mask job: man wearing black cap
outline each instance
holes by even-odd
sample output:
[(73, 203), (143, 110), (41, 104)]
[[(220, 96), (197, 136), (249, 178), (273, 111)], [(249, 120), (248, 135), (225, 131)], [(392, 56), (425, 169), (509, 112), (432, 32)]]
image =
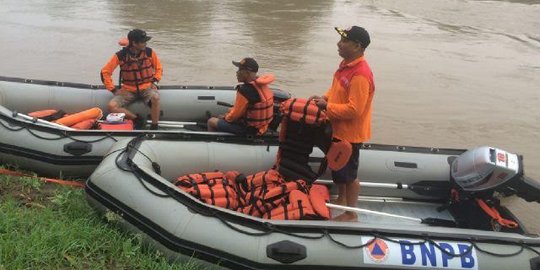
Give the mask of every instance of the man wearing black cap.
[[(128, 33), (129, 45), (116, 53), (112, 57), (106, 65), (101, 69), (101, 78), (106, 88), (115, 95), (108, 104), (109, 111), (113, 113), (125, 113), (126, 117), (135, 121), (135, 129), (143, 129), (145, 125), (143, 117), (139, 116), (128, 110), (124, 107), (139, 99), (143, 99), (145, 103), (151, 107), (151, 114), (152, 124), (150, 129), (157, 129), (158, 125), (160, 110), (160, 100), (157, 86), (162, 77), (162, 67), (158, 57), (154, 50), (145, 45), (151, 38), (145, 31), (138, 29), (134, 29)], [(118, 65), (120, 65), (120, 89), (117, 88), (113, 82), (112, 75)]]
[[(375, 89), (372, 71), (364, 57), (364, 53), (370, 42), (370, 36), (364, 28), (358, 26), (354, 26), (348, 29), (335, 28), (341, 37), (337, 45), (339, 54), (343, 59), (334, 75), (332, 86), (322, 97), (313, 96), (320, 108), (325, 109), (332, 125), (334, 138), (352, 143), (353, 149), (350, 159), (345, 167), (337, 171), (332, 171), (332, 177), (339, 189), (338, 197), (335, 203), (352, 207), (356, 207), (360, 188), (357, 173), (359, 165), (359, 150), (364, 142), (368, 141), (371, 136), (371, 121), (372, 101)], [(357, 215), (353, 212), (346, 212), (333, 219), (339, 221), (357, 221)]]
[(267, 130), (269, 125), (273, 118), (273, 94), (268, 85), (274, 81), (274, 75), (268, 74), (258, 77), (257, 74), (259, 67), (258, 63), (252, 58), (247, 57), (238, 62), (233, 61), (232, 64), (238, 68), (236, 75), (238, 82), (243, 83), (236, 87), (237, 91), (235, 103), (229, 112), (224, 117), (212, 117), (207, 121), (209, 131), (216, 131), (227, 132), (239, 135), (263, 135)]

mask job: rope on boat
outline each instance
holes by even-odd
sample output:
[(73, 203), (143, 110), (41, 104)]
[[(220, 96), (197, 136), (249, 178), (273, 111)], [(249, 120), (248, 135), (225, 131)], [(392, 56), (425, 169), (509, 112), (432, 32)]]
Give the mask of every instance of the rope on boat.
[(58, 130), (60, 134), (58, 137), (45, 137), (36, 133), (31, 127), (30, 123), (25, 122), (21, 121), (18, 124), (19, 127), (15, 127), (15, 128), (5, 124), (3, 121), (0, 121), (0, 125), (7, 129), (11, 131), (17, 132), (25, 129), (32, 135), (37, 138), (49, 141), (60, 140), (66, 138), (70, 139), (77, 142), (88, 143), (94, 143), (102, 141), (109, 138), (116, 142), (119, 141), (109, 133), (105, 133), (103, 137), (93, 140), (82, 140), (74, 137), (68, 134), (67, 130)]

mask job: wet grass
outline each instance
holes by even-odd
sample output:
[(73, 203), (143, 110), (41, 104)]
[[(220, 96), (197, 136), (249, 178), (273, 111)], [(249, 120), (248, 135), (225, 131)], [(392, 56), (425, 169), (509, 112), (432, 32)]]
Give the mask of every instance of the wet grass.
[(25, 177), (21, 178), (16, 177), (0, 176), (0, 270), (9, 269), (201, 269), (193, 264), (172, 264), (159, 252), (142, 244), (142, 236), (123, 232), (114, 221), (108, 221), (99, 215), (87, 204), (83, 190), (51, 184), (44, 183), (37, 179)]

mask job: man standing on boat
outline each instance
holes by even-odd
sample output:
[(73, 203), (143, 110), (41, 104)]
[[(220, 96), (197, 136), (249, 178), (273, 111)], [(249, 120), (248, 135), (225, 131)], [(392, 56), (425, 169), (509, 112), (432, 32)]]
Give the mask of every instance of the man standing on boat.
[(273, 94), (268, 85), (274, 81), (274, 76), (271, 74), (266, 74), (261, 76), (257, 76), (259, 66), (255, 59), (247, 57), (238, 62), (232, 62), (238, 69), (236, 73), (237, 79), (240, 83), (236, 88), (237, 90), (235, 104), (227, 114), (223, 116), (210, 118), (207, 122), (209, 131), (219, 131), (232, 133), (238, 135), (263, 135), (267, 130), (269, 125), (273, 118)]
[[(151, 38), (145, 31), (138, 29), (134, 29), (128, 33), (129, 45), (116, 53), (112, 57), (106, 65), (101, 69), (101, 78), (106, 88), (115, 95), (108, 104), (109, 111), (113, 113), (125, 113), (126, 117), (134, 121), (136, 130), (145, 128), (144, 117), (135, 114), (124, 107), (141, 98), (147, 104), (151, 107), (151, 117), (152, 123), (150, 129), (155, 130), (158, 128), (158, 124), (160, 111), (160, 102), (157, 83), (161, 80), (163, 70), (159, 59), (155, 51), (145, 45)], [(112, 77), (114, 71), (120, 64), (120, 90), (115, 86)]]
[[(350, 207), (357, 207), (358, 198), (360, 187), (357, 175), (359, 164), (359, 150), (363, 143), (369, 140), (371, 136), (371, 123), (372, 101), (375, 89), (373, 74), (364, 56), (364, 52), (370, 43), (369, 33), (363, 28), (358, 26), (354, 26), (346, 30), (335, 28), (342, 38), (337, 44), (339, 54), (343, 59), (334, 75), (331, 87), (322, 97), (312, 96), (321, 109), (325, 109), (332, 125), (334, 138), (352, 143), (353, 149), (350, 159), (345, 167), (337, 171), (332, 171), (333, 181), (337, 184), (339, 191), (336, 203), (342, 205), (346, 205)], [(357, 215), (353, 212), (346, 212), (333, 219), (339, 221), (357, 221)]]

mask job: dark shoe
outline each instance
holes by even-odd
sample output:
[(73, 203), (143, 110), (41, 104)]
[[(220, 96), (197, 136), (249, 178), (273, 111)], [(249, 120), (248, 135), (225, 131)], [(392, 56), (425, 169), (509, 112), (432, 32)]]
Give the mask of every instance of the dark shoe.
[(150, 127), (150, 130), (158, 130), (158, 124), (154, 124), (152, 123)]
[(146, 124), (145, 125), (145, 120), (142, 116), (138, 115), (137, 116), (133, 121), (134, 125), (134, 129), (137, 130), (143, 130), (145, 128)]

